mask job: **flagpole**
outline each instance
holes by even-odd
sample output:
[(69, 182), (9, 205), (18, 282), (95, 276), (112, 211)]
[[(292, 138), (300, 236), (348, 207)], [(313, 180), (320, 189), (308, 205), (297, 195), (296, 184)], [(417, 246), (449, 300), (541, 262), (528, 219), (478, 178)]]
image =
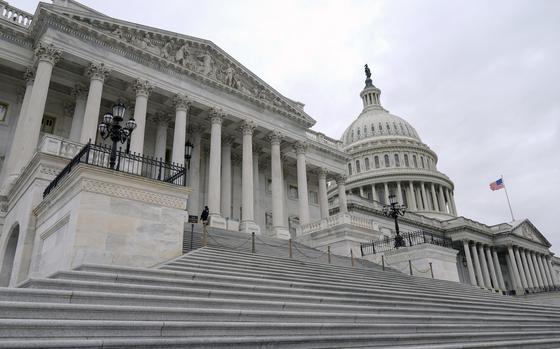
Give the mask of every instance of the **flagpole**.
[(503, 175), (501, 175), (502, 183), (503, 183), (506, 196), (506, 197), (508, 204), (510, 212), (512, 218), (512, 222), (515, 221), (515, 220), (512, 209), (507, 190), (507, 186), (506, 186), (504, 181), (503, 180)]

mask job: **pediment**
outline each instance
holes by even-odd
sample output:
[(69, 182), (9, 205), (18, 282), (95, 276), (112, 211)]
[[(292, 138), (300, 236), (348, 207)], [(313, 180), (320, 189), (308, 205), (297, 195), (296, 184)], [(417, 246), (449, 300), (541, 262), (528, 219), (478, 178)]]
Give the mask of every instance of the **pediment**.
[(550, 243), (546, 239), (532, 223), (528, 220), (524, 220), (512, 228), (511, 233), (512, 234), (545, 246), (550, 246)]
[(211, 41), (206, 40), (115, 19), (96, 12), (70, 7), (42, 4), (49, 12), (64, 16), (70, 20), (79, 22), (82, 26), (86, 26), (95, 31), (97, 40), (105, 38), (107, 42), (132, 50), (136, 52), (141, 51), (143, 58), (150, 58), (159, 65), (172, 69), (249, 100), (259, 105), (288, 116), (306, 127), (312, 127), (316, 121), (304, 112), (301, 104), (281, 95), (257, 76), (244, 67)]

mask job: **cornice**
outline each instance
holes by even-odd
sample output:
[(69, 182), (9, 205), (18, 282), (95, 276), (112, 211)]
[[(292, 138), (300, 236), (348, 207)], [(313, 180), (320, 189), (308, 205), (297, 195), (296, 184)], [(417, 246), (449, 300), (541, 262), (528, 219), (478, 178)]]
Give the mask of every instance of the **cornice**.
[(118, 20), (100, 17), (94, 21), (105, 26), (107, 31), (93, 27), (92, 23), (83, 22), (91, 19), (77, 14), (72, 17), (53, 10), (53, 6), (42, 4), (39, 10), (39, 14), (31, 27), (33, 37), (38, 38), (45, 28), (49, 27), (69, 34), (84, 40), (113, 51), (127, 58), (151, 67), (166, 74), (191, 78), (204, 83), (219, 90), (224, 91), (264, 108), (285, 116), (306, 127), (312, 127), (316, 122), (301, 110), (295, 107), (287, 101), (285, 97), (281, 95), (256, 76), (226, 54), (214, 44), (208, 41), (204, 42), (196, 41), (192, 38), (175, 34), (157, 34), (159, 42), (165, 39), (188, 43), (199, 50), (203, 50), (224, 61), (226, 65), (235, 67), (237, 73), (261, 89), (257, 92), (247, 88), (242, 90), (228, 85), (217, 80), (195, 71), (134, 45), (111, 34), (108, 28), (125, 28), (127, 32), (137, 34), (144, 33), (148, 30), (159, 31), (152, 28), (143, 29), (135, 28), (116, 23)]
[(442, 181), (453, 190), (454, 186), (453, 182), (445, 175), (439, 171), (427, 170), (423, 170), (415, 168), (402, 168), (377, 169), (361, 172), (360, 174), (349, 176), (347, 184), (349, 185), (365, 181), (375, 182), (390, 181), (411, 181), (409, 180), (417, 181), (434, 182), (440, 185)]
[(350, 156), (363, 156), (373, 152), (384, 152), (391, 151), (400, 152), (408, 150), (414, 152), (423, 152), (427, 153), (433, 157), (436, 163), (438, 158), (436, 153), (425, 144), (421, 142), (409, 139), (386, 139), (384, 140), (365, 140), (360, 143), (355, 143), (344, 147), (344, 149)]

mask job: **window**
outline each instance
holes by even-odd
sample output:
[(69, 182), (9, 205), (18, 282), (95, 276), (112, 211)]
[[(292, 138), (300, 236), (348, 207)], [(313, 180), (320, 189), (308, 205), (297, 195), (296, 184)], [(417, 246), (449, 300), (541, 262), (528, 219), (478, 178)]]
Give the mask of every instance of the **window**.
[(266, 178), (266, 188), (265, 186), (266, 193), (269, 193), (269, 195), (272, 191), (272, 182), (271, 178)]
[(348, 165), (348, 175), (352, 175), (352, 167), (350, 163)]
[(425, 167), (424, 157), (422, 156), (420, 157), (421, 161), (421, 164), (422, 168), (426, 168)]
[(315, 191), (310, 191), (309, 194), (309, 203), (314, 204), (318, 204), (318, 193)]
[(351, 133), (351, 141), (354, 141), (354, 130), (352, 130)]
[(368, 171), (370, 170), (370, 165), (369, 158), (365, 158), (365, 170)]
[(371, 124), (371, 128), (372, 134), (375, 132), (375, 128), (373, 124)]
[(379, 156), (378, 158), (377, 154), (374, 158), (375, 168), (380, 168)]
[(361, 171), (360, 164), (359, 160), (356, 160), (356, 173), (360, 173)]
[(54, 130), (55, 122), (56, 119), (54, 117), (48, 116), (45, 115), (42, 120), (41, 125), (41, 132), (46, 133), (53, 134)]
[(364, 137), (368, 136), (367, 135), (367, 127), (364, 125), (363, 129)]
[(358, 127), (357, 132), (357, 138), (360, 139), (360, 130)]
[(408, 155), (406, 154), (404, 154), (404, 162), (406, 167), (409, 167), (409, 162)]
[(416, 155), (413, 155), (413, 163), (415, 168), (418, 168), (417, 158)]
[(298, 198), (298, 187), (294, 185), (290, 184), (288, 187), (288, 196), (290, 199), (297, 200)]
[(383, 132), (383, 128), (381, 123), (379, 123), (379, 130), (382, 135)]
[(384, 156), (385, 167), (389, 167), (390, 165), (389, 157), (386, 153)]
[(399, 156), (398, 154), (394, 154), (395, 164), (396, 167), (400, 167), (400, 161)]
[(0, 123), (2, 122), (6, 122), (7, 118), (8, 106), (8, 104), (0, 102)]

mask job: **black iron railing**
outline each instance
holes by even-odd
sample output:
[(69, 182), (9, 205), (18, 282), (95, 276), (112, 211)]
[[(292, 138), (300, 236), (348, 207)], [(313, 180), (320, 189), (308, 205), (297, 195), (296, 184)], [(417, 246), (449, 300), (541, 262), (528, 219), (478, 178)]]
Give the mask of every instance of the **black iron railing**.
[(373, 241), (370, 243), (363, 243), (360, 247), (362, 256), (384, 252), (404, 247), (408, 247), (423, 244), (431, 244), (451, 248), (452, 246), (452, 240), (448, 238), (428, 232), (422, 231), (415, 231), (417, 232), (400, 233), (401, 239), (385, 237), (385, 239), (377, 241)]
[(167, 163), (159, 159), (134, 153), (127, 153), (120, 151), (116, 151), (116, 161), (114, 166), (110, 165), (111, 146), (98, 145), (87, 143), (63, 169), (47, 187), (42, 194), (45, 198), (52, 190), (58, 186), (62, 179), (70, 173), (73, 167), (83, 163), (99, 167), (112, 169), (116, 171), (137, 175), (147, 178), (183, 186), (186, 186), (186, 168), (182, 165), (171, 163)]

